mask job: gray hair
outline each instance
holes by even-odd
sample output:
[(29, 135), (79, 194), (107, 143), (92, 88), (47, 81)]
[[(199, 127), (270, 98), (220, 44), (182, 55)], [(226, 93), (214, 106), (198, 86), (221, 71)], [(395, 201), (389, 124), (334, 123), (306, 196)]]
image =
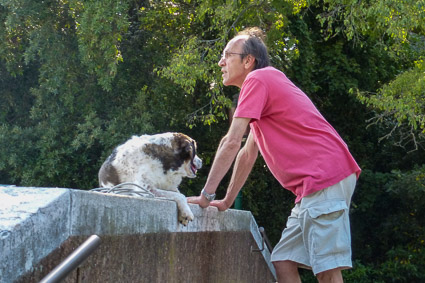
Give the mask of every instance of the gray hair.
[(271, 65), (270, 64), (267, 48), (264, 42), (265, 38), (265, 34), (260, 28), (256, 27), (250, 27), (252, 28), (247, 28), (237, 34), (238, 35), (247, 35), (248, 37), (243, 44), (243, 53), (247, 55), (242, 55), (242, 59), (248, 55), (248, 54), (254, 56), (255, 60), (255, 64), (254, 69), (260, 69)]

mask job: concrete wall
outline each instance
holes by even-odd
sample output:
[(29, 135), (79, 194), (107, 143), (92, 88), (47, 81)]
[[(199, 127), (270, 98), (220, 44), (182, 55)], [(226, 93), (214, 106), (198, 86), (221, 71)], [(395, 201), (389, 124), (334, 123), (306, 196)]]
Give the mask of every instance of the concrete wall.
[(246, 211), (232, 210), (220, 212), (215, 208), (202, 209), (195, 205), (190, 206), (196, 218), (185, 227), (177, 222), (177, 206), (173, 201), (112, 195), (77, 190), (53, 188), (0, 187), (0, 282), (38, 282), (89, 236), (95, 233), (101, 237), (102, 244), (86, 261), (67, 278), (65, 282), (274, 282), (274, 270), (270, 262), (270, 254), (266, 247), (263, 252), (251, 252), (251, 248), (261, 247), (261, 237), (256, 223), (251, 213)]

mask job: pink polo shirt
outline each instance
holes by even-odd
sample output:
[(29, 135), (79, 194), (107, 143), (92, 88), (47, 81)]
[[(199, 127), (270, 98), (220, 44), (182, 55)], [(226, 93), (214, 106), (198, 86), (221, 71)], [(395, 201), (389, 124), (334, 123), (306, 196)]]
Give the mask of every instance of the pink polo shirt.
[(295, 202), (299, 202), (303, 197), (335, 184), (354, 173), (360, 174), (361, 170), (350, 153), (346, 144), (334, 129), (319, 112), (310, 99), (286, 77), (284, 73), (272, 67), (268, 67), (250, 72), (242, 86), (239, 97), (238, 104), (234, 117), (251, 118), (250, 128), (258, 147), (270, 170), (283, 187), (293, 192), (296, 196)]

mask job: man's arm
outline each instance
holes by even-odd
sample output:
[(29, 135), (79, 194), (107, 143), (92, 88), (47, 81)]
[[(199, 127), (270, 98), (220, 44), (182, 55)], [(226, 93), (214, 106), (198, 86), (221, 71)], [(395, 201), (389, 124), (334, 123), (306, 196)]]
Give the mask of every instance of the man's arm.
[(254, 165), (258, 155), (258, 148), (251, 133), (250, 133), (244, 147), (240, 150), (237, 156), (231, 179), (227, 191), (225, 198), (221, 200), (214, 201), (210, 203), (211, 206), (215, 206), (221, 211), (228, 209), (232, 205), (238, 194), (240, 190), (245, 183)]
[[(205, 185), (204, 190), (209, 194), (214, 194), (220, 182), (231, 166), (240, 148), (243, 136), (250, 121), (250, 118), (234, 118), (227, 134), (221, 141), (219, 146)], [(189, 197), (187, 202), (199, 204), (202, 207), (209, 207), (209, 201), (204, 196), (200, 195), (199, 197)]]

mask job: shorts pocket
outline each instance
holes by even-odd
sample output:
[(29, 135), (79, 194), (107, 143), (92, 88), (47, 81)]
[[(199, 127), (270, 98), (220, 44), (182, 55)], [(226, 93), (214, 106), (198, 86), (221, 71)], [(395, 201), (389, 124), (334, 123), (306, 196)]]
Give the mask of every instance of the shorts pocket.
[(305, 221), (305, 228), (304, 235), (308, 237), (310, 251), (312, 251), (314, 255), (319, 257), (334, 254), (351, 253), (351, 241), (349, 221), (348, 212), (348, 208), (345, 200), (329, 200), (318, 204), (313, 207), (307, 208), (307, 213)]
[(313, 218), (317, 218), (323, 215), (331, 214), (335, 212), (346, 210), (348, 210), (347, 204), (346, 204), (345, 200), (331, 200), (329, 201), (325, 201), (318, 204), (313, 207), (307, 208), (308, 212), (312, 219)]

